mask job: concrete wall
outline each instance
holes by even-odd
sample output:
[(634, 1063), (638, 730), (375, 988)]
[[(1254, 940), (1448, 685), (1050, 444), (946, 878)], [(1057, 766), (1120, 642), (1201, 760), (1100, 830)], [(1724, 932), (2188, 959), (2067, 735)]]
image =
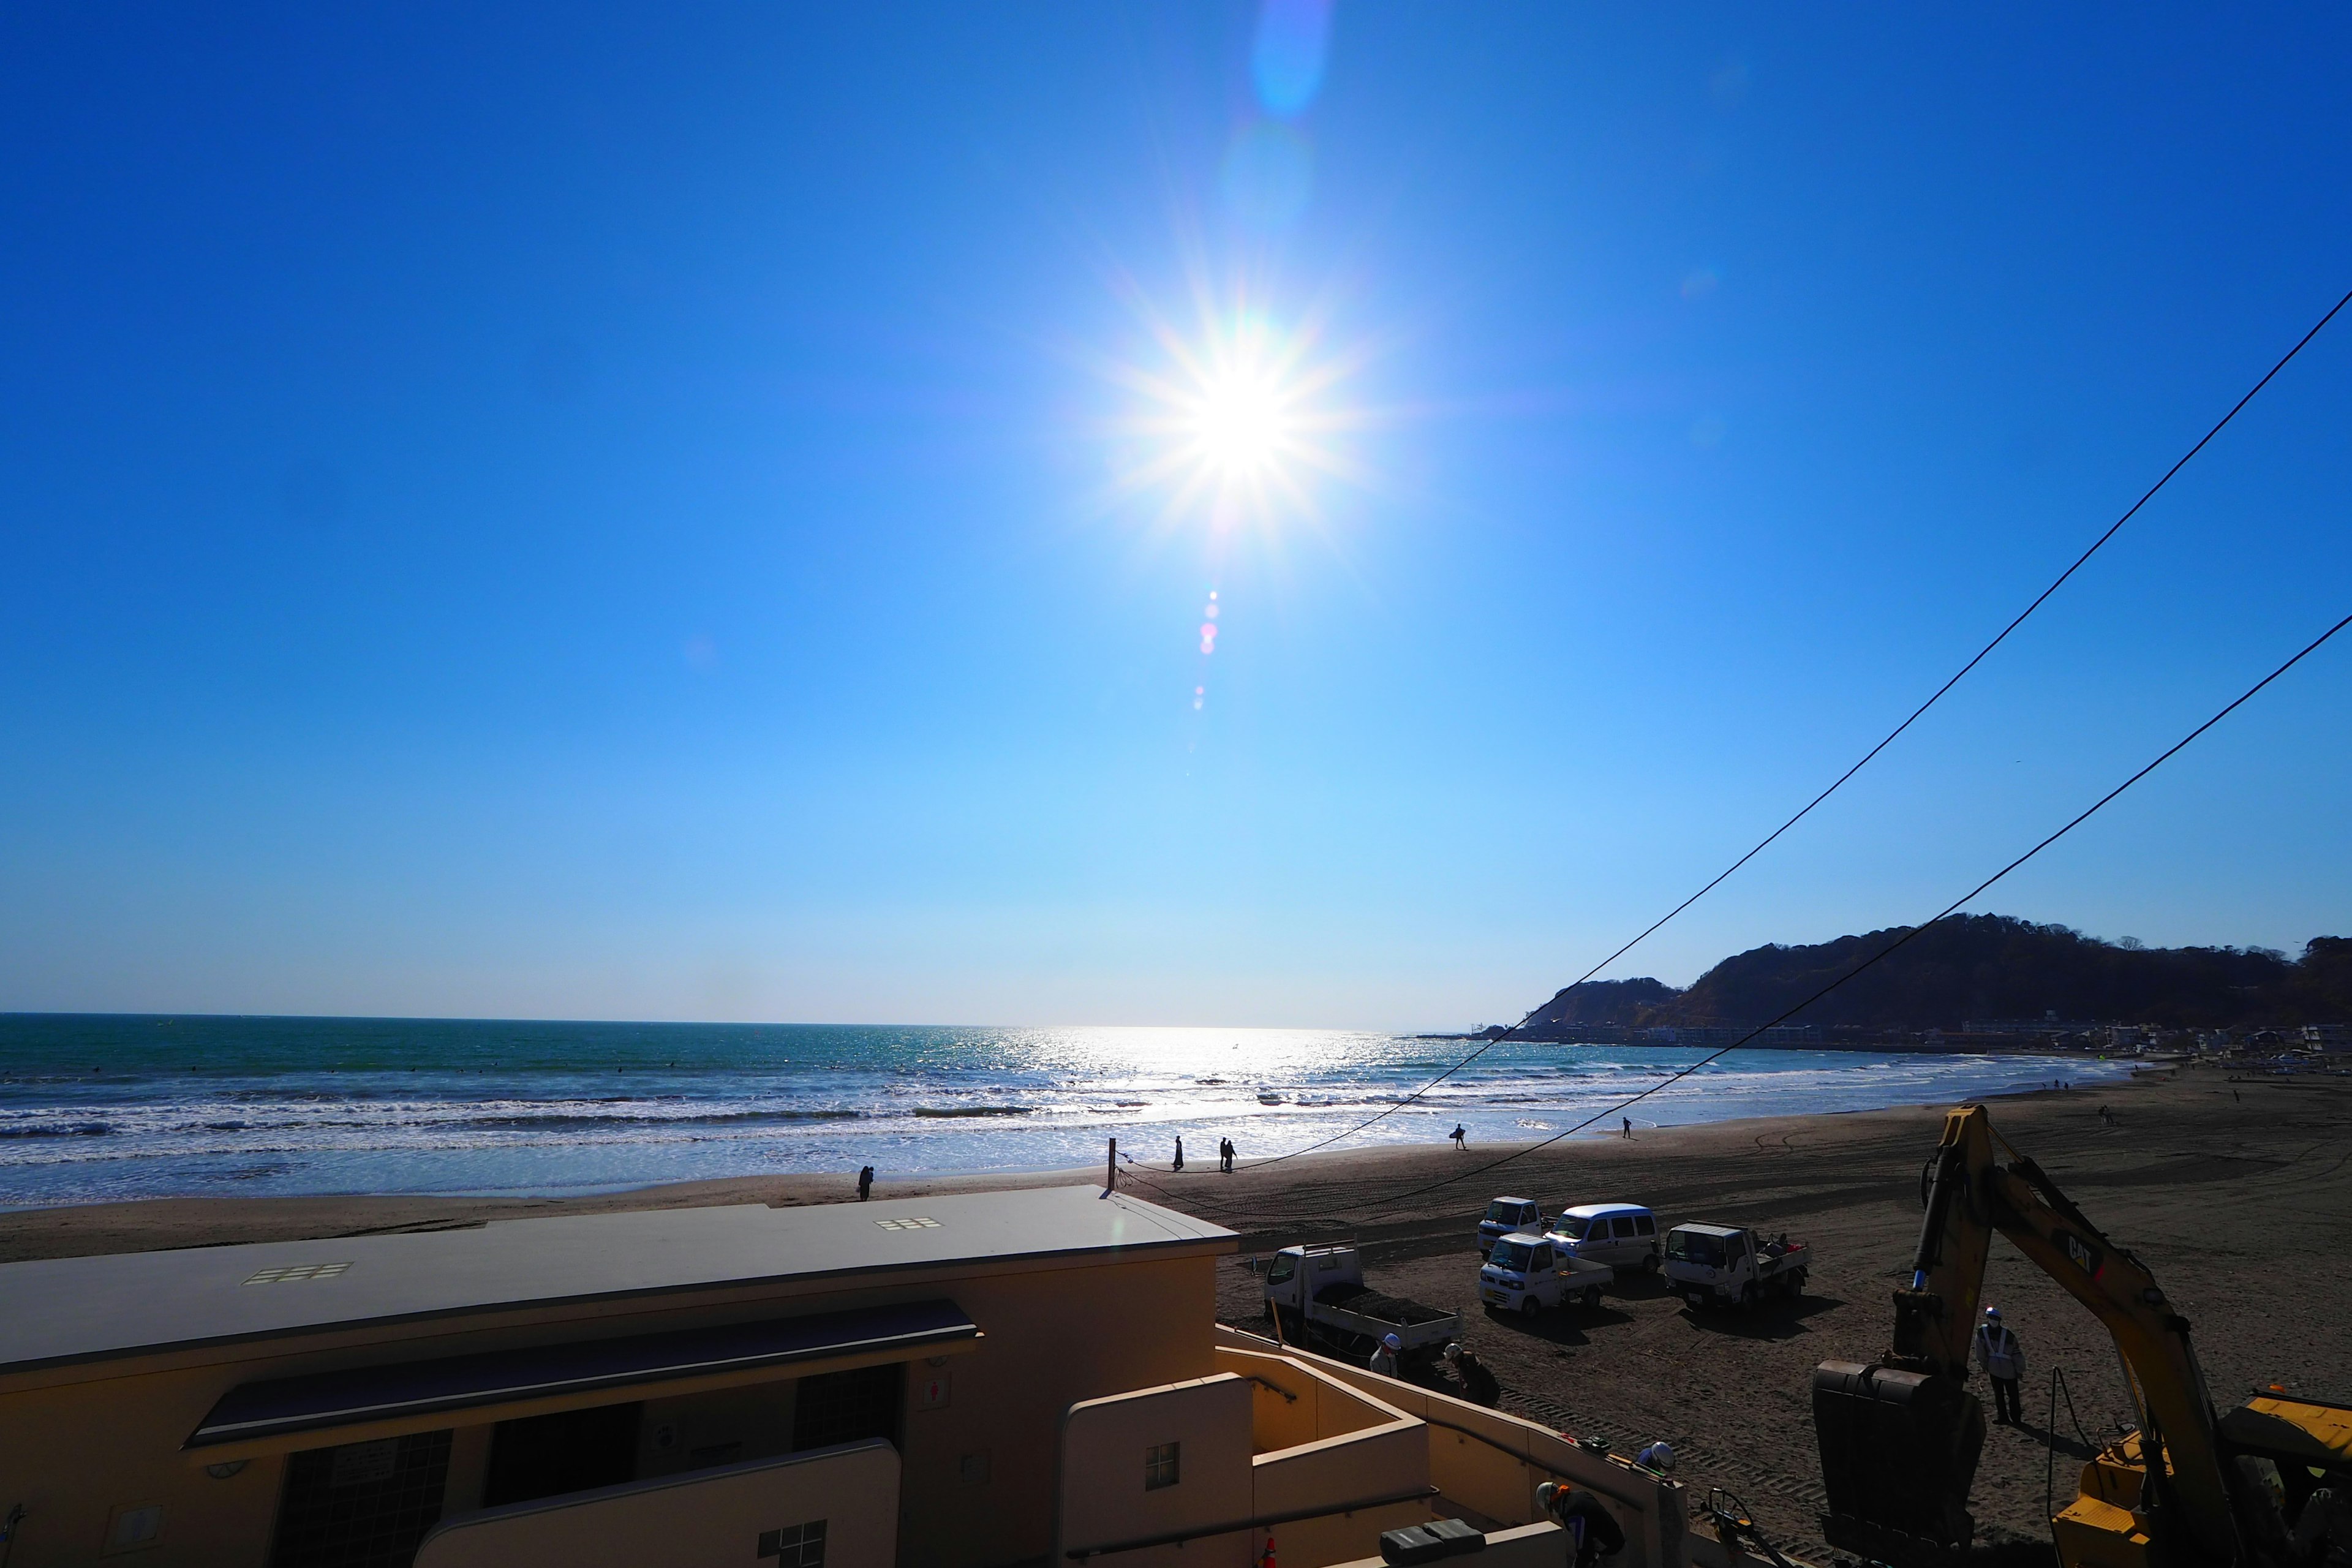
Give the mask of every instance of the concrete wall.
[(425, 1540), (415, 1558), (415, 1568), (513, 1568), (525, 1563), (630, 1563), (669, 1568), (737, 1568), (754, 1563), (761, 1533), (820, 1520), (824, 1522), (827, 1568), (891, 1568), (896, 1560), (900, 1472), (898, 1455), (887, 1443), (861, 1444), (482, 1511), (446, 1519)]
[[(1626, 1550), (1610, 1561), (1611, 1568), (1682, 1568), (1686, 1561), (1683, 1488), (1631, 1467), (1624, 1456), (1598, 1456), (1541, 1426), (1312, 1353), (1293, 1351), (1287, 1353), (1302, 1365), (1429, 1425), (1423, 1430), (1430, 1481), (1441, 1489), (1440, 1511), (1448, 1501), (1509, 1525), (1538, 1522), (1535, 1488), (1549, 1479), (1566, 1480), (1600, 1497), (1628, 1536)], [(1221, 1352), (1264, 1353), (1274, 1349), (1271, 1342), (1221, 1325), (1217, 1331)]]
[[(900, 1521), (901, 1561), (911, 1565), (970, 1568), (1040, 1557), (1050, 1550), (1055, 1530), (1063, 1416), (1072, 1405), (1105, 1395), (1204, 1377), (1213, 1373), (1214, 1258), (1193, 1257), (984, 1278), (957, 1283), (950, 1292), (988, 1335), (977, 1351), (932, 1368), (920, 1360), (908, 1366), (908, 1409), (902, 1428), (908, 1489)], [(950, 1378), (944, 1405), (923, 1408), (921, 1384), (941, 1372)]]
[[(1555, 1523), (1548, 1521), (1487, 1533), (1486, 1550), (1476, 1554), (1477, 1568), (1564, 1568), (1572, 1562), (1570, 1536)], [(1335, 1568), (1386, 1568), (1382, 1559), (1375, 1554)]]
[(1402, 1413), (1300, 1361), (1278, 1353), (1252, 1352), (1222, 1344), (1215, 1349), (1216, 1368), (1253, 1380), (1256, 1394), (1253, 1407), (1253, 1449), (1262, 1454), (1394, 1422)]
[(1423, 1425), (1387, 1403), (1298, 1359), (1222, 1343), (1216, 1352), (1219, 1367), (1253, 1380), (1254, 1518), (1314, 1514), (1255, 1531), (1253, 1552), (1260, 1554), (1270, 1533), (1286, 1561), (1313, 1564), (1375, 1552), (1380, 1532), (1432, 1518), (1425, 1498), (1364, 1508), (1350, 1506), (1404, 1493), (1423, 1493), (1431, 1483)]
[[(1052, 1560), (1059, 1564), (1066, 1552), (1245, 1521), (1252, 1517), (1251, 1384), (1229, 1373), (1079, 1403), (1070, 1407), (1061, 1437), (1060, 1530)], [(1182, 1563), (1188, 1568), (1240, 1568), (1248, 1562), (1249, 1540), (1246, 1529), (1118, 1555), (1119, 1568), (1149, 1568)], [(1170, 1443), (1181, 1444), (1177, 1484), (1146, 1489), (1146, 1450)]]

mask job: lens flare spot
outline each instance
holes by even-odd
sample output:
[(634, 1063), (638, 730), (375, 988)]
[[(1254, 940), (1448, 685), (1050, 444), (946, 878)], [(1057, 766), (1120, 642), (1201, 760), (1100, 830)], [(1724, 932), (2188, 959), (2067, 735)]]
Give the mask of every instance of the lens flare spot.
[(1251, 57), (1252, 75), (1261, 104), (1267, 113), (1289, 119), (1304, 111), (1311, 103), (1322, 81), (1328, 53), (1331, 17), (1331, 0), (1264, 0), (1254, 38)]

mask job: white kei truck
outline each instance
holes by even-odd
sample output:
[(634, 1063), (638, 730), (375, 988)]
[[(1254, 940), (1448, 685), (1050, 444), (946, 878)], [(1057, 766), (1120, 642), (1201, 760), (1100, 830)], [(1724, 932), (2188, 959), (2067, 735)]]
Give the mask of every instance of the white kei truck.
[(1578, 1300), (1588, 1310), (1600, 1306), (1604, 1288), (1615, 1279), (1612, 1267), (1581, 1258), (1556, 1244), (1550, 1237), (1534, 1232), (1518, 1232), (1497, 1238), (1479, 1273), (1479, 1297), (1489, 1312), (1518, 1312), (1528, 1318)]
[(1541, 1232), (1547, 1228), (1548, 1222), (1538, 1201), (1524, 1197), (1506, 1195), (1493, 1198), (1477, 1224), (1478, 1249), (1482, 1258), (1487, 1256), (1497, 1240), (1515, 1232)]
[(1675, 1226), (1665, 1238), (1664, 1270), (1669, 1289), (1695, 1309), (1717, 1306), (1751, 1310), (1769, 1296), (1796, 1297), (1803, 1291), (1811, 1256), (1806, 1243), (1768, 1237), (1750, 1228), (1703, 1224), (1687, 1224)]
[(1396, 1334), (1402, 1344), (1400, 1363), (1430, 1361), (1461, 1333), (1460, 1315), (1376, 1291), (1364, 1283), (1360, 1255), (1352, 1243), (1297, 1246), (1279, 1249), (1265, 1265), (1264, 1298), (1267, 1310), (1284, 1341), (1362, 1363), (1390, 1333)]

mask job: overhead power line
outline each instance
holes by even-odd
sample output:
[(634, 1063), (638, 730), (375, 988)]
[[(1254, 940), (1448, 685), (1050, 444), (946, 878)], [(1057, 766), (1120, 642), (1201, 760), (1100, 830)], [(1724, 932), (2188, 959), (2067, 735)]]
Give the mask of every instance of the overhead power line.
[(2053, 832), (1922, 923), (1906, 929), (1894, 941), (1840, 976), (1740, 1037), (1649, 1087), (1542, 1141), (1439, 1181), (1302, 1217), (1318, 1217), (1406, 1201), (1490, 1172), (1614, 1116), (1759, 1037), (1853, 980), (1972, 900), (2049, 847), (2163, 764), (2350, 625), (2352, 615), (2341, 619), (2176, 742)]
[[(1570, 984), (1569, 989), (1585, 984), (1725, 881), (1816, 809), (1911, 727), (2026, 621), (2222, 431), (2352, 300), (2348, 290), (2184, 454), (2000, 630), (1930, 695), (1831, 784), (1719, 873)], [(1420, 1089), (1352, 1127), (1297, 1150), (1251, 1163), (1246, 1170), (1258, 1171), (1348, 1139), (1415, 1102), (1521, 1030), (1543, 1009), (1540, 1005)]]

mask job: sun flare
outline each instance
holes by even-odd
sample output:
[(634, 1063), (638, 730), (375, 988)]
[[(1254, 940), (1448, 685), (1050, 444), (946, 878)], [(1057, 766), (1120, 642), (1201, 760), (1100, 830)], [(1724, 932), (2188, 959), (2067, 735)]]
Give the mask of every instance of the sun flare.
[(1282, 387), (1268, 374), (1237, 367), (1203, 388), (1191, 423), (1202, 461), (1229, 477), (1244, 477), (1279, 460), (1287, 439), (1287, 421)]
[(1355, 358), (1330, 355), (1316, 322), (1286, 323), (1244, 303), (1213, 306), (1196, 295), (1197, 312), (1188, 326), (1143, 310), (1153, 353), (1108, 367), (1113, 379), (1139, 396), (1131, 412), (1114, 425), (1127, 456), (1119, 469), (1119, 489), (1158, 495), (1167, 522), (1206, 521), (1214, 528), (1316, 519), (1318, 479), (1361, 479), (1342, 442), (1362, 416), (1335, 405), (1335, 391), (1357, 367)]

